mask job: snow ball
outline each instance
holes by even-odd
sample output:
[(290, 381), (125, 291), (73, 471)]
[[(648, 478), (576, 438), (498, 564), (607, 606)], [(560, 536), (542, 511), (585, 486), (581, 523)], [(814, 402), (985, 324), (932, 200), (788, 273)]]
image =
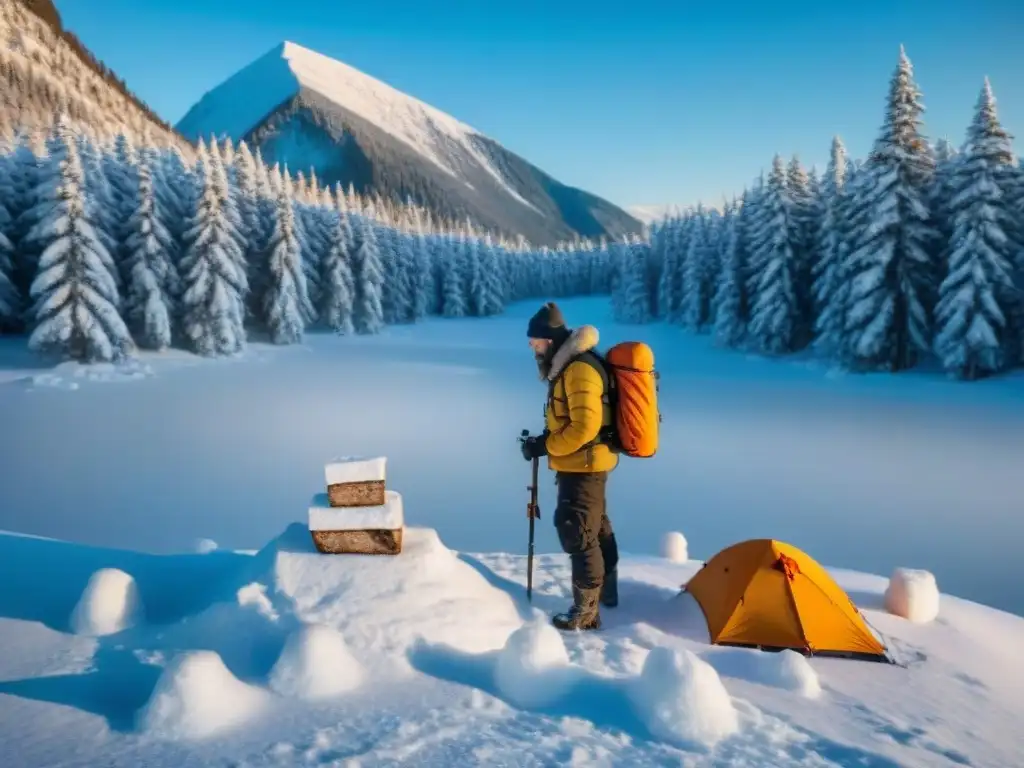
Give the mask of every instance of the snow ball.
[(718, 674), (712, 666), (689, 651), (660, 647), (652, 650), (648, 655), (640, 675), (630, 686), (631, 699), (637, 714), (654, 737), (681, 747), (710, 747), (739, 730), (738, 714)]
[(164, 670), (148, 702), (140, 714), (140, 727), (154, 737), (169, 740), (186, 740), (206, 738), (237, 726), (259, 713), (267, 700), (266, 692), (239, 680), (227, 669), (218, 653), (202, 649), (177, 656)]
[(316, 624), (302, 626), (290, 634), (279, 658), (271, 672), (269, 684), (272, 689), (284, 696), (313, 700), (329, 698), (358, 688), (364, 680), (364, 673), (361, 665), (353, 656), (341, 634), (332, 627)]
[(512, 632), (498, 655), (495, 671), (495, 682), (504, 697), (514, 705), (527, 708), (544, 706), (561, 697), (571, 685), (571, 669), (568, 654), (562, 636), (557, 629), (546, 621), (539, 620), (527, 624)]
[(195, 552), (201, 554), (207, 554), (218, 549), (218, 543), (208, 538), (202, 538), (195, 541), (194, 548)]
[(688, 561), (688, 548), (687, 541), (681, 532), (669, 532), (664, 535), (662, 539), (661, 548), (662, 557), (676, 563), (682, 563)]
[(73, 632), (83, 635), (100, 636), (116, 633), (132, 626), (139, 621), (142, 613), (141, 601), (135, 580), (130, 574), (116, 568), (104, 568), (93, 573), (71, 615), (70, 624)]
[(797, 692), (808, 698), (817, 698), (821, 692), (819, 677), (807, 658), (803, 655), (791, 649), (785, 649), (777, 653), (762, 653), (761, 662), (764, 668), (765, 683), (780, 688)]
[(895, 568), (884, 595), (884, 604), (887, 611), (916, 623), (926, 623), (935, 619), (939, 611), (939, 592), (934, 575), (928, 571), (903, 568)]

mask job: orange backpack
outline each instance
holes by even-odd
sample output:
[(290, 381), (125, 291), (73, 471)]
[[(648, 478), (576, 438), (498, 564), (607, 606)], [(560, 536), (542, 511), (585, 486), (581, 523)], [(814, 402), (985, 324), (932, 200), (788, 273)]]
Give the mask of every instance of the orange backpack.
[(651, 458), (658, 449), (660, 415), (657, 404), (658, 380), (659, 376), (654, 366), (653, 350), (644, 342), (628, 341), (613, 345), (603, 357), (592, 350), (576, 358), (596, 365), (606, 386), (603, 398), (611, 405), (613, 425), (604, 429), (594, 442), (607, 444), (614, 452), (635, 458)]

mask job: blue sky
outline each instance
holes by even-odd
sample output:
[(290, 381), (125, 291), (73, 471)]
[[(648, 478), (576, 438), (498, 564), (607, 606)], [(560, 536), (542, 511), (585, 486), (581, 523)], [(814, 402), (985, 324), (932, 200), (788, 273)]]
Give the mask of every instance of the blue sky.
[(984, 77), (990, 76), (1004, 124), (1013, 133), (1024, 133), (1024, 3), (1011, 1), (856, 0), (699, 3), (688, 2), (537, 0), (339, 2), (318, 0), (56, 0), (67, 27), (165, 119), (175, 123), (202, 94), (286, 38), (339, 59), (445, 111), (489, 135), (564, 182), (594, 192), (618, 204), (715, 202), (741, 190), (778, 151), (824, 168), (832, 135), (840, 134), (855, 157), (866, 153), (881, 123), (887, 84), (903, 42), (925, 97), (925, 134), (961, 142)]

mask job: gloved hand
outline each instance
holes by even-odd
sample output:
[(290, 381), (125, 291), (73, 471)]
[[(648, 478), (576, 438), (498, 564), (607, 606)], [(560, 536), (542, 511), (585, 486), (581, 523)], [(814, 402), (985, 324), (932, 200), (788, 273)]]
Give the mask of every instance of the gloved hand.
[(546, 430), (541, 435), (531, 436), (522, 441), (521, 448), (524, 459), (528, 461), (547, 455), (546, 440), (548, 433)]

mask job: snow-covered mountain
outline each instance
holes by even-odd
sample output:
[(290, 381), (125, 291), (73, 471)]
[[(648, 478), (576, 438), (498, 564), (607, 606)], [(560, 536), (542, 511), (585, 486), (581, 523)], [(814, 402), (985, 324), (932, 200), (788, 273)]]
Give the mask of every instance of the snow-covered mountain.
[(176, 126), (189, 139), (213, 136), (242, 140), (259, 147), (268, 163), (285, 162), (293, 171), (313, 168), (321, 181), (354, 185), (356, 189), (403, 201), (410, 197), (438, 216), (452, 220), (470, 219), (488, 229), (525, 237), (538, 245), (582, 237), (618, 236), (642, 230), (641, 223), (627, 212), (596, 196), (562, 184), (490, 138), (445, 113), (343, 63), (291, 42), (284, 42), (203, 96)]
[(684, 208), (673, 204), (656, 204), (654, 205), (637, 205), (627, 206), (626, 210), (633, 216), (645, 224), (649, 224), (662, 219)]
[(48, 132), (55, 113), (63, 105), (70, 126), (99, 138), (109, 138), (121, 133), (136, 141), (147, 135), (150, 143), (173, 144), (187, 150), (187, 142), (127, 88), (124, 82), (93, 56), (73, 33), (63, 28), (59, 13), (50, 0), (0, 0), (0, 139), (9, 138), (18, 131), (39, 135)]

